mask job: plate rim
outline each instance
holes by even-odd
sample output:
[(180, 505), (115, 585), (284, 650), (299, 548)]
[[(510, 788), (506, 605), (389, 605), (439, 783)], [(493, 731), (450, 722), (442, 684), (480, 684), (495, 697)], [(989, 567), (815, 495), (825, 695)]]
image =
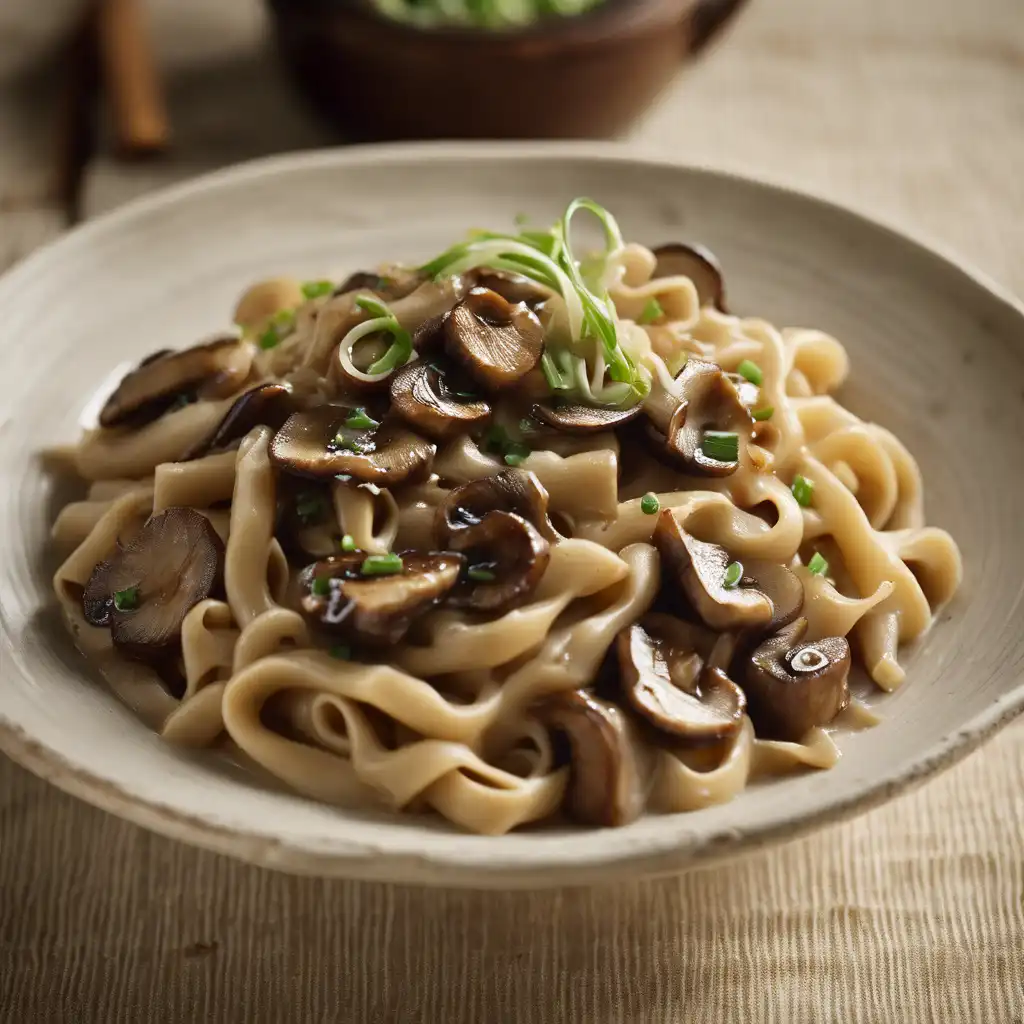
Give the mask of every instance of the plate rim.
[[(604, 883), (669, 873), (796, 838), (875, 807), (961, 761), (1024, 710), (1024, 675), (1011, 690), (912, 760), (898, 762), (888, 773), (811, 812), (797, 811), (755, 829), (727, 829), (715, 834), (680, 835), (672, 845), (629, 844), (607, 851), (595, 843), (580, 860), (551, 856), (518, 863), (514, 853), (486, 855), (484, 844), (406, 854), (370, 842), (345, 838), (327, 850), (253, 832), (147, 800), (67, 760), (59, 750), (38, 742), (0, 708), (0, 751), (41, 778), (85, 802), (162, 835), (263, 867), (316, 876), (469, 888), (514, 889)], [(616, 142), (418, 142), (330, 148), (272, 155), (225, 167), (137, 198), (76, 227), (32, 253), (0, 277), (0, 301), (57, 250), (88, 245), (93, 238), (120, 231), (123, 224), (212, 189), (293, 170), (322, 166), (364, 166), (383, 161), (394, 164), (449, 160), (469, 163), (499, 157), (535, 161), (581, 160), (614, 165), (665, 168), (751, 186), (821, 206), (910, 246), (977, 286), (1024, 325), (1024, 304), (999, 282), (926, 235), (827, 196), (734, 166), (679, 160), (656, 150)], [(8, 628), (0, 615), (0, 656), (20, 673)]]

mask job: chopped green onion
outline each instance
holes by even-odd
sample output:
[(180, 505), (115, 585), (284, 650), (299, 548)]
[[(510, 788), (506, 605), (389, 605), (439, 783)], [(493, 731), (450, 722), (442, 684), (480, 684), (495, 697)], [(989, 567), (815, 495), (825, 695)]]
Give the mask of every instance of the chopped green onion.
[(640, 507), (643, 514), (648, 515), (654, 515), (658, 513), (660, 509), (660, 502), (657, 495), (652, 492), (648, 492), (641, 498)]
[(807, 566), (808, 570), (813, 574), (818, 575), (824, 575), (827, 573), (829, 566), (827, 561), (819, 552), (815, 552)]
[(368, 415), (364, 408), (358, 407), (345, 419), (345, 426), (352, 429), (373, 429), (379, 426), (379, 422)]
[(365, 454), (373, 449), (373, 445), (356, 438), (346, 438), (340, 431), (331, 442), (331, 448), (334, 450), (350, 451), (356, 454)]
[(530, 219), (528, 214), (521, 212), (515, 215), (514, 222), (517, 227), (523, 227), (528, 224)]
[(334, 645), (329, 650), (330, 657), (340, 660), (349, 660), (351, 656), (351, 648), (346, 645)]
[(376, 318), (394, 318), (394, 315), (388, 306), (372, 295), (358, 295), (355, 300), (355, 305), (364, 311), (369, 313)]
[(258, 337), (258, 344), (261, 349), (268, 350), (275, 348), (282, 340), (275, 326), (271, 325)]
[(473, 565), (468, 568), (467, 573), (468, 578), (476, 582), (491, 582), (495, 580), (496, 576), (495, 572), (483, 565)]
[(132, 586), (120, 591), (115, 592), (113, 596), (114, 604), (117, 611), (128, 611), (133, 610), (138, 607), (139, 601), (139, 586)]
[(539, 426), (532, 418), (525, 417), (520, 420), (518, 425), (520, 433), (527, 434), (535, 432)]
[(739, 443), (739, 437), (737, 433), (708, 430), (704, 432), (701, 444), (702, 451), (709, 458), (721, 462), (734, 462), (738, 461)]
[(484, 449), (489, 452), (494, 453), (500, 453), (504, 451), (510, 440), (508, 434), (500, 425), (494, 424), (489, 427), (484, 436), (483, 441)]
[(551, 390), (567, 390), (570, 386), (569, 382), (560, 370), (552, 356), (548, 351), (545, 351), (541, 358), (541, 368), (548, 385)]
[(767, 406), (760, 409), (755, 410), (752, 412), (752, 416), (755, 421), (768, 421), (773, 415), (775, 410), (773, 406)]
[(504, 452), (504, 460), (507, 465), (514, 467), (518, 467), (529, 457), (532, 452), (531, 448), (521, 442), (511, 441), (506, 445)]
[(748, 359), (744, 359), (737, 365), (737, 372), (748, 381), (757, 386), (761, 386), (763, 382), (763, 374), (761, 368), (755, 363)]
[(380, 575), (389, 575), (401, 573), (403, 569), (403, 559), (395, 553), (382, 554), (368, 555), (364, 560), (360, 570), (363, 575), (375, 576)]
[(306, 491), (301, 493), (296, 497), (295, 504), (296, 513), (305, 524), (321, 517), (325, 511), (325, 502), (324, 497), (321, 493), (314, 491)]
[(334, 286), (332, 282), (324, 280), (318, 281), (311, 281), (303, 283), (301, 287), (302, 293), (307, 300), (323, 297), (333, 291)]
[(331, 590), (330, 577), (315, 577), (312, 582), (311, 587), (311, 593), (317, 596), (326, 596), (330, 594)]
[(798, 474), (794, 478), (791, 488), (794, 497), (799, 505), (806, 508), (811, 506), (813, 498), (814, 485), (812, 481)]
[(354, 538), (350, 534), (346, 534), (341, 538), (340, 545), (343, 551), (348, 552), (353, 552), (357, 550), (357, 547)]
[(726, 589), (732, 589), (738, 586), (742, 578), (743, 572), (743, 564), (735, 560), (726, 567), (723, 585)]
[(657, 298), (652, 296), (646, 304), (640, 316), (638, 323), (642, 325), (649, 324), (664, 317), (664, 310)]

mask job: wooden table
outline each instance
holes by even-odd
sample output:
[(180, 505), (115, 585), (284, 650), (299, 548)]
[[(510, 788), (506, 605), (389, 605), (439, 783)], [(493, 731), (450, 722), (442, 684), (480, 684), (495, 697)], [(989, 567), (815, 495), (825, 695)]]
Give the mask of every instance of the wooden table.
[[(953, 771), (878, 811), (774, 851), (674, 879), (602, 891), (486, 895), (292, 879), (254, 869), (156, 837), (67, 798), (9, 763), (0, 763), (0, 1021), (517, 1021), (661, 1021), (1024, 1022), (1024, 723), (1017, 723)], [(681, 79), (635, 130), (635, 139), (684, 159), (759, 172), (854, 204), (937, 240), (1024, 294), (1024, 11), (1019, 0), (755, 0), (718, 52)], [(32, 83), (0, 86), (0, 267), (64, 230), (71, 211), (89, 217), (154, 187), (256, 154), (322, 144), (328, 137), (288, 92), (262, 42), (263, 24), (256, 0), (153, 0), (151, 7), (176, 135), (175, 153), (164, 161), (125, 166), (110, 156), (109, 131), (101, 118), (97, 150), (76, 183), (66, 175), (68, 140), (60, 138), (61, 103), (52, 68)]]

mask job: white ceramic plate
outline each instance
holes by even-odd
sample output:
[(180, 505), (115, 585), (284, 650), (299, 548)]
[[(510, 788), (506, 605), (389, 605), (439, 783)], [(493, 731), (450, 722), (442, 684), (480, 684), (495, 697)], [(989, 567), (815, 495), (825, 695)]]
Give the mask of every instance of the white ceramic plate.
[[(1021, 610), (1024, 577), (1020, 519), (1024, 501), (1024, 311), (990, 284), (920, 244), (834, 205), (751, 180), (632, 157), (625, 150), (589, 145), (443, 145), (356, 149), (272, 159), (195, 181), (99, 220), (36, 255), (0, 282), (4, 388), (0, 432), (0, 603), (2, 614), (0, 747), (27, 767), (80, 797), (159, 832), (269, 866), (302, 872), (429, 883), (499, 887), (588, 882), (669, 870), (793, 835), (879, 802), (964, 755), (1023, 708)], [(621, 830), (524, 832), (497, 838), (464, 835), (424, 818), (349, 813), (266, 788), (211, 756), (185, 754), (158, 739), (111, 697), (75, 652), (52, 607), (47, 536), (59, 496), (37, 461), (41, 446), (75, 438), (79, 412), (115, 366), (163, 347), (182, 346), (223, 323), (245, 283), (281, 271), (316, 277), (329, 270), (436, 253), (469, 226), (507, 225), (520, 210), (547, 221), (577, 194), (590, 194), (616, 212), (627, 236), (653, 244), (685, 237), (709, 244), (725, 265), (731, 304), (786, 325), (820, 326), (846, 343), (854, 368), (843, 398), (860, 415), (891, 427), (909, 446), (923, 469), (930, 521), (951, 531), (961, 546), (967, 575), (959, 596), (909, 662), (908, 683), (884, 703), (884, 724), (845, 738), (838, 768), (752, 787), (731, 804), (691, 814), (647, 817)]]

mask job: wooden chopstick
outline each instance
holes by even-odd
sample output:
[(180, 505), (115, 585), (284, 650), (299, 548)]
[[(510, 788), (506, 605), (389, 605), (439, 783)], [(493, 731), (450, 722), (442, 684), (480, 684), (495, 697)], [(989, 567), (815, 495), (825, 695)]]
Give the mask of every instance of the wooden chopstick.
[(98, 0), (97, 25), (105, 91), (111, 112), (118, 154), (128, 158), (162, 153), (170, 144), (171, 132), (164, 95), (150, 35), (141, 0)]

